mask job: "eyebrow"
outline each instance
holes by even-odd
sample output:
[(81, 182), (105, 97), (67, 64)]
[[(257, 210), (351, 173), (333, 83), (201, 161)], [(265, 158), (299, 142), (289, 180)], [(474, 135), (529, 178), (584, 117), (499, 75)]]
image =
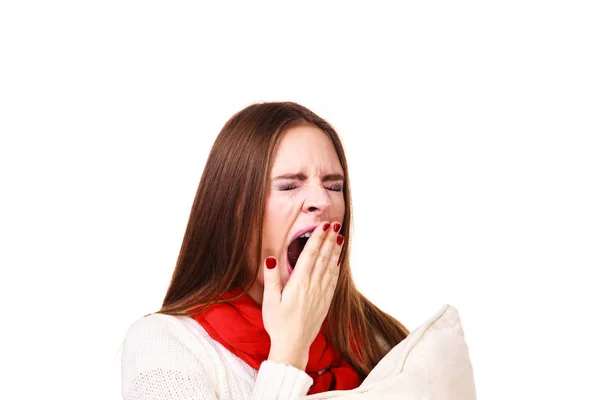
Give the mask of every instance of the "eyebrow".
[[(291, 174), (286, 174), (278, 176), (272, 179), (272, 181), (283, 179), (292, 180), (296, 180), (305, 181), (308, 177), (303, 173), (289, 173)], [(327, 174), (321, 177), (323, 182), (344, 180), (344, 176), (337, 173)]]

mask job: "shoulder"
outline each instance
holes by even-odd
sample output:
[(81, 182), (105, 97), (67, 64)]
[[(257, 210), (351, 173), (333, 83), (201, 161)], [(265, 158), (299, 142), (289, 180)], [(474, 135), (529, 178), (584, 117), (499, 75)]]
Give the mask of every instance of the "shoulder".
[(132, 323), (125, 336), (121, 354), (121, 372), (123, 393), (130, 397), (131, 393), (141, 390), (149, 390), (146, 386), (164, 384), (165, 388), (172, 387), (181, 388), (179, 382), (186, 382), (200, 388), (204, 391), (210, 392), (216, 378), (214, 372), (215, 359), (211, 355), (211, 344), (207, 334), (197, 322), (190, 317), (159, 314), (152, 314), (141, 318)]
[(174, 316), (156, 313), (140, 318), (132, 323), (125, 336), (123, 344), (123, 358), (134, 355), (138, 360), (143, 355), (148, 356), (153, 355), (159, 358), (169, 356), (182, 355), (189, 352), (196, 353), (204, 346), (210, 345), (210, 337), (196, 321), (189, 317), (183, 316)]
[(140, 318), (132, 323), (125, 336), (123, 347), (124, 351), (143, 348), (151, 345), (156, 347), (162, 344), (166, 344), (164, 340), (178, 340), (183, 323), (179, 317), (161, 314), (153, 314)]
[(158, 337), (165, 336), (177, 336), (177, 333), (186, 323), (181, 319), (186, 318), (162, 314), (150, 314), (133, 322), (126, 334), (124, 345), (135, 345), (136, 343), (150, 341)]
[(152, 314), (141, 318), (132, 323), (125, 336), (122, 348), (121, 362), (123, 371), (127, 370), (133, 372), (157, 368), (200, 368), (203, 364), (211, 362), (210, 352), (213, 345), (210, 338), (204, 329), (190, 317), (182, 316), (174, 316), (162, 314)]

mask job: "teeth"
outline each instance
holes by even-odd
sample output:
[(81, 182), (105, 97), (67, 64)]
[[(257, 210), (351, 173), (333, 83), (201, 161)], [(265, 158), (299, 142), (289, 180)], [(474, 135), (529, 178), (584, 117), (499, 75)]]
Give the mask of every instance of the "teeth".
[(309, 238), (311, 236), (311, 232), (306, 232), (306, 233), (300, 236), (300, 237), (305, 238)]

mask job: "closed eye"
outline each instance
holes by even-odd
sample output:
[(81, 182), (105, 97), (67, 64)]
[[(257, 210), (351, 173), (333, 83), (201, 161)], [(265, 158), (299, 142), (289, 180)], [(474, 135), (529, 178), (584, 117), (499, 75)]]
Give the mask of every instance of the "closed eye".
[(284, 185), (282, 186), (278, 186), (278, 189), (282, 191), (287, 191), (292, 190), (298, 187), (294, 185)]
[[(285, 191), (289, 191), (297, 188), (297, 186), (295, 185), (280, 185), (279, 187), (278, 185), (278, 190)], [(342, 191), (343, 188), (342, 185), (333, 185), (331, 186), (327, 186), (326, 189), (329, 190), (333, 191), (338, 192)]]

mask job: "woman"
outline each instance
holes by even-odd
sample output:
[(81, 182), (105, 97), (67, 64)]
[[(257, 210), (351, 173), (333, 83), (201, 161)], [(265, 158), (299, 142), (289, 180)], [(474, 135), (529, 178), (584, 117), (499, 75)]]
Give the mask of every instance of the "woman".
[(340, 139), (331, 125), (305, 107), (289, 102), (253, 104), (234, 115), (225, 125), (214, 143), (197, 191), (173, 276), (160, 311), (135, 322), (127, 333), (122, 356), (122, 390), (125, 399), (293, 399), (318, 392), (355, 389), (385, 354), (408, 335), (408, 330), (399, 322), (373, 305), (355, 287), (349, 265), (351, 202), (347, 163)]

